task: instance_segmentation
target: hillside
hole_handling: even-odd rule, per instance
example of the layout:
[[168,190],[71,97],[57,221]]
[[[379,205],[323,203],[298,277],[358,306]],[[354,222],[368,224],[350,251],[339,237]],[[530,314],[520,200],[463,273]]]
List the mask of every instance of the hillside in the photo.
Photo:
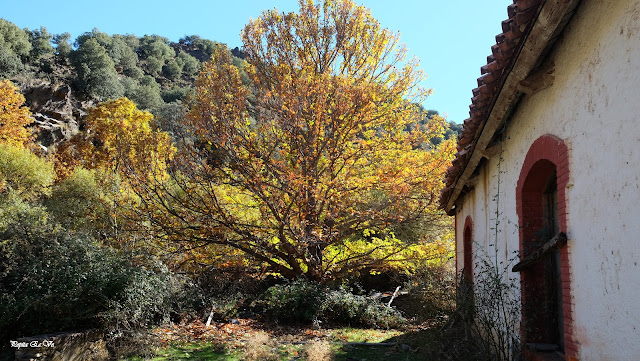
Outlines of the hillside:
[[[138,107],[154,114],[158,123],[164,130],[171,131],[172,125],[185,111],[183,104],[192,87],[201,63],[209,59],[214,50],[225,45],[194,35],[184,37],[176,43],[157,35],[115,35],[111,36],[96,29],[82,34],[72,41],[69,34],[51,34],[43,27],[37,30],[21,29],[11,22],[0,18],[0,79],[7,78],[20,87],[35,118],[35,131],[38,143],[46,150],[71,137],[83,128],[83,119],[87,109],[101,101],[124,96],[134,101]],[[232,64],[243,69],[242,52],[236,47],[232,52]]]
[[[37,30],[21,29],[7,20],[0,19],[0,79],[9,79],[20,88],[34,117],[34,131],[38,143],[45,152],[55,152],[55,148],[63,141],[69,139],[83,129],[83,120],[87,110],[101,101],[125,96],[135,102],[138,108],[152,112],[160,128],[171,133],[177,121],[184,115],[187,95],[193,88],[195,79],[202,63],[210,59],[215,49],[227,45],[195,35],[186,36],[175,42],[158,35],[109,35],[96,29],[82,34],[72,41],[69,33],[51,35],[44,26]],[[244,82],[248,78],[243,74],[244,53],[237,47],[230,50],[232,64],[240,69]],[[449,121],[449,128],[443,137],[447,139],[460,133],[461,125]],[[425,109],[425,116],[422,125],[439,112]],[[434,144],[440,142],[434,138]]]

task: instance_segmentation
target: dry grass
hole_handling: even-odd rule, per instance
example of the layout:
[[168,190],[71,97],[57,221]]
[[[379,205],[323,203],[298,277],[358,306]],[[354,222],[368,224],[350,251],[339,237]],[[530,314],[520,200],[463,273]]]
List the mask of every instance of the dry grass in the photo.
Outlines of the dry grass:
[[306,353],[307,361],[333,361],[333,353],[330,346],[329,342],[322,340],[317,341],[312,341],[306,349]]
[[247,341],[244,354],[245,360],[250,361],[276,361],[279,359],[277,350],[274,342],[268,334],[262,330],[253,334]]

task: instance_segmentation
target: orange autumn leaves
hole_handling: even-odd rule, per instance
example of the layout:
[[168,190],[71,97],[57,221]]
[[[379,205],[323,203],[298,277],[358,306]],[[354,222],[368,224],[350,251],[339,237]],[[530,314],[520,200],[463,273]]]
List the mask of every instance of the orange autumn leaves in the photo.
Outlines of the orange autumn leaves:
[[0,143],[9,144],[18,147],[23,147],[29,141],[30,131],[25,127],[32,122],[31,114],[28,108],[23,106],[25,100],[24,96],[20,93],[19,88],[15,86],[8,80],[0,80]]

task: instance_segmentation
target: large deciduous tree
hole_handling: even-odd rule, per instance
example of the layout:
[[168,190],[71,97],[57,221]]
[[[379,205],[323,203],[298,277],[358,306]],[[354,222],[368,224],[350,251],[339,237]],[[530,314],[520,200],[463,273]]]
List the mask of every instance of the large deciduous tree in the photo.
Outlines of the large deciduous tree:
[[204,64],[196,84],[196,95],[184,125],[184,140],[171,168],[172,181],[157,181],[139,188],[143,208],[161,235],[179,242],[191,242],[195,245],[216,244],[242,251],[249,257],[288,277],[306,277],[316,280],[338,275],[358,259],[366,260],[362,265],[371,265],[390,257],[398,248],[384,252],[385,242],[369,247],[350,247],[349,241],[367,235],[380,234],[413,222],[429,223],[442,219],[435,202],[441,187],[441,177],[452,155],[452,142],[444,142],[436,149],[429,149],[428,140],[442,134],[445,124],[443,118],[435,117],[424,127],[413,126],[420,118],[417,106],[430,92],[417,86],[423,77],[416,60],[405,61],[405,46],[399,43],[399,35],[381,27],[367,9],[348,0],[315,2],[301,0],[299,13],[282,14],[275,10],[267,11],[244,27],[243,38],[248,83],[243,81],[230,53],[220,47],[215,50],[211,61]]

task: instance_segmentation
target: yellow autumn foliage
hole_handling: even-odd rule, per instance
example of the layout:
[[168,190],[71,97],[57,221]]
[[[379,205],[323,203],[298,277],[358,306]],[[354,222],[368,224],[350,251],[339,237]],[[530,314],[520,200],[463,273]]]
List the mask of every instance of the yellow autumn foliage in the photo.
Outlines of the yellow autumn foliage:
[[153,114],[137,109],[136,104],[125,97],[101,103],[89,110],[85,120],[87,130],[61,146],[57,156],[58,174],[68,174],[75,166],[80,165],[88,169],[105,168],[122,174],[135,175],[143,182],[150,177],[161,176],[166,170],[167,163],[173,156],[175,149],[167,132],[154,130],[152,126]]
[[19,147],[24,147],[28,140],[31,133],[26,127],[32,122],[30,110],[23,106],[25,99],[20,92],[19,88],[14,85],[8,80],[0,80],[0,143],[8,144]]
[[399,42],[399,35],[383,28],[367,9],[349,0],[333,1],[301,1],[298,13],[283,14],[276,10],[267,11],[244,27],[243,39],[248,82],[244,82],[227,49],[220,47],[215,50],[211,60],[202,65],[190,111],[183,125],[189,131],[172,165],[171,181],[152,185],[139,191],[146,213],[162,236],[179,244],[215,244],[240,251],[249,259],[287,277],[304,277],[317,280],[341,275],[369,263],[388,260],[402,252],[403,258],[429,253],[431,249],[410,249],[410,244],[422,241],[424,235],[417,232],[408,239],[384,238],[376,249],[358,241],[363,231],[369,229],[383,233],[414,224],[436,224],[445,216],[438,208],[437,197],[442,187],[441,179],[455,152],[455,145],[447,140],[435,148],[423,146],[444,133],[446,125],[444,118],[434,116],[425,126],[416,126],[423,115],[418,105],[431,93],[419,85],[424,77],[417,60],[406,60],[406,48]]

